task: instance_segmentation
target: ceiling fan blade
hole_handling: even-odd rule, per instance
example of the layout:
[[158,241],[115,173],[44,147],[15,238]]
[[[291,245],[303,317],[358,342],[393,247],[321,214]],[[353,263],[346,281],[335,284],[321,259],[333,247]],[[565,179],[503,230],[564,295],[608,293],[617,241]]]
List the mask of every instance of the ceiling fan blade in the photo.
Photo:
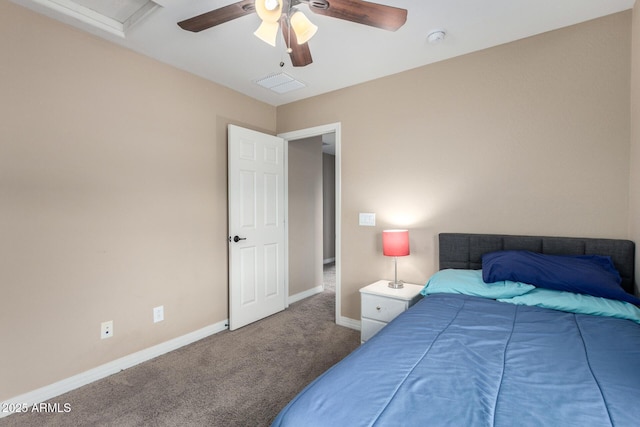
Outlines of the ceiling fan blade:
[[407,10],[390,6],[382,5],[360,0],[332,0],[328,1],[328,8],[322,7],[327,3],[323,1],[316,2],[309,0],[309,9],[313,12],[322,15],[350,21],[390,31],[395,31],[405,24],[407,17]]
[[312,63],[312,59],[308,43],[298,44],[295,32],[290,28],[288,19],[281,19],[280,21],[283,35],[287,48],[291,48],[293,50],[289,53],[293,67],[303,67]]
[[177,23],[181,28],[188,31],[197,32],[207,29],[246,15],[255,12],[255,4],[254,0],[243,0],[238,2],[182,21]]

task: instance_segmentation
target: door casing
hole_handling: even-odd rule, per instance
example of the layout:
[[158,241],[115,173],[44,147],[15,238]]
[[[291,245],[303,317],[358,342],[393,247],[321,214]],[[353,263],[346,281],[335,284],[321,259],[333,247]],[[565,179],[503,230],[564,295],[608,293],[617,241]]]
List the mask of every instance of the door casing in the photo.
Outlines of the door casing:
[[288,296],[289,284],[288,270],[289,250],[288,243],[289,235],[288,226],[289,222],[288,205],[289,207],[288,191],[289,187],[288,178],[288,143],[292,141],[318,136],[329,133],[335,133],[335,143],[336,147],[335,160],[335,186],[336,184],[335,201],[335,233],[336,283],[335,314],[335,320],[337,324],[355,329],[359,329],[359,323],[347,318],[341,316],[341,310],[341,210],[341,122],[333,123],[279,134],[277,135],[285,140],[285,223],[288,225],[285,228],[286,239],[285,252],[285,291]]

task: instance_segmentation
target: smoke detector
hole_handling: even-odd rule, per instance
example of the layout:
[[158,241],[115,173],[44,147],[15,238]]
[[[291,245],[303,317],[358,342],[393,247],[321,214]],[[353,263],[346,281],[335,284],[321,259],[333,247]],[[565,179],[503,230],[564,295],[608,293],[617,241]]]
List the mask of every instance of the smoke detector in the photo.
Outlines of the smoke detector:
[[427,38],[428,42],[432,44],[436,44],[441,42],[445,39],[446,33],[444,30],[433,30],[428,34]]

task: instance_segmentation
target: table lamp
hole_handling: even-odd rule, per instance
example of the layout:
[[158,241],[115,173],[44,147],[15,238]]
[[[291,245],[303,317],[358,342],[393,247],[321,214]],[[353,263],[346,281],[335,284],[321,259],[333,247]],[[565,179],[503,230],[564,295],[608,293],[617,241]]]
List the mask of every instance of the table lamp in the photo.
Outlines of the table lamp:
[[389,282],[388,287],[398,289],[403,287],[403,281],[398,281],[397,270],[397,256],[406,256],[410,254],[409,245],[409,237],[408,230],[383,230],[383,254],[386,256],[393,256],[395,263],[395,277],[393,282]]

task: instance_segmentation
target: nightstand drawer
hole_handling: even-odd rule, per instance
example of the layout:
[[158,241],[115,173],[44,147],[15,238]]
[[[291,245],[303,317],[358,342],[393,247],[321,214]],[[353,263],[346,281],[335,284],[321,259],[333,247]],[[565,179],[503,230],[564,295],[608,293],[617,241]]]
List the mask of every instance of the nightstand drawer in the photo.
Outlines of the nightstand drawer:
[[363,317],[361,324],[361,341],[366,341],[376,334],[380,330],[388,323],[369,319]]
[[368,294],[362,294],[362,303],[361,307],[362,311],[362,317],[377,320],[383,322],[389,322],[401,313],[407,309],[407,301],[393,299],[381,296]]

